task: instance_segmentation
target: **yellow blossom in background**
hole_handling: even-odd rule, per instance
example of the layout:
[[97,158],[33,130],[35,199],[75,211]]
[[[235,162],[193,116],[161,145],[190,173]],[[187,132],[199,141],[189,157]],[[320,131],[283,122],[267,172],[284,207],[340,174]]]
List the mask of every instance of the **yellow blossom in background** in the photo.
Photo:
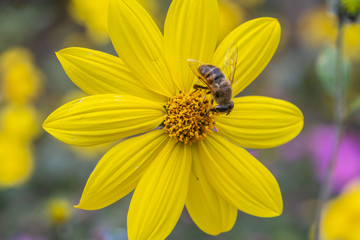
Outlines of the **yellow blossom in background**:
[[228,116],[210,112],[205,114],[210,106],[209,100],[204,98],[204,91],[194,91],[193,84],[200,83],[188,66],[187,59],[194,59],[224,68],[224,59],[230,46],[235,44],[239,52],[233,86],[233,96],[237,95],[259,75],[273,56],[280,40],[280,25],[275,18],[260,18],[244,23],[234,30],[217,46],[218,36],[219,12],[217,0],[173,0],[168,11],[163,35],[143,7],[133,0],[110,0],[109,15],[109,34],[113,45],[119,57],[86,48],[68,48],[57,52],[57,56],[68,76],[82,90],[90,95],[70,102],[55,110],[43,123],[44,129],[63,142],[79,146],[91,146],[124,139],[105,154],[89,177],[77,208],[91,210],[103,208],[117,201],[134,190],[129,209],[127,221],[129,239],[165,239],[175,226],[185,206],[191,217],[200,229],[209,234],[216,235],[230,230],[235,223],[238,210],[259,217],[273,217],[282,214],[283,207],[280,189],[274,176],[244,148],[266,148],[278,146],[291,140],[302,130],[304,116],[296,106],[286,101],[267,97],[249,96],[234,98],[235,107]]
[[322,232],[324,240],[360,240],[360,181],[359,180],[350,183],[339,196],[328,202],[323,213],[322,220]]
[[33,171],[34,162],[30,144],[39,133],[39,120],[35,108],[31,106],[31,102],[37,98],[42,87],[42,80],[45,78],[42,72],[35,64],[34,57],[29,49],[19,47],[15,47],[3,52],[0,56],[0,68],[1,94],[6,103],[2,105],[0,112],[0,187],[13,187],[22,184],[28,180]]
[[72,214],[72,205],[66,199],[57,197],[58,198],[53,198],[48,201],[46,208],[46,212],[50,222],[56,225],[60,225],[68,221],[70,218]]
[[308,45],[312,47],[318,48],[319,47],[324,46],[324,44],[334,44],[337,32],[337,20],[335,15],[329,12],[327,6],[320,6],[318,7],[314,7],[302,13],[299,20],[299,31],[301,39]]
[[9,101],[16,103],[21,104],[34,100],[38,95],[42,87],[41,81],[43,80],[44,76],[40,69],[35,65],[34,58],[32,54],[28,49],[19,47],[9,49],[0,55],[0,72],[1,90],[4,100]]
[[40,126],[40,121],[38,117],[35,109],[29,105],[25,105],[7,104],[1,109],[0,114],[0,132],[9,136],[16,139],[20,142],[25,143],[32,141],[39,134]]
[[31,141],[39,134],[39,120],[37,117],[35,109],[30,106],[13,104],[9,103],[2,108],[0,114],[0,187],[13,187],[25,183],[31,175],[33,171],[34,163],[33,154],[31,150]]
[[358,60],[360,60],[360,24],[358,23],[347,23],[349,24],[345,24],[344,28],[343,49],[343,54],[351,59]]
[[[316,48],[328,45],[334,46],[335,44],[337,33],[338,31],[337,18],[334,14],[330,13],[327,8],[324,6],[311,9],[303,13],[299,21],[299,30],[300,36],[304,43],[312,47]],[[344,25],[343,38],[343,52],[344,56],[352,59],[356,60],[360,59],[360,24],[356,23],[347,23]]]
[[[104,44],[108,43],[109,39],[108,34],[108,10],[109,0],[70,0],[69,5],[69,12],[73,19],[79,24],[85,26],[86,31],[91,40],[98,44]],[[153,13],[157,13],[159,10],[157,0],[137,0],[146,8]]]
[[33,64],[34,60],[34,57],[30,50],[23,47],[15,47],[8,49],[1,54],[0,63],[1,63],[2,71],[6,71],[6,69],[11,69],[14,65],[24,63]]
[[107,18],[108,6],[108,0],[71,0],[69,3],[69,13],[78,24],[84,25],[89,37],[94,41],[99,44],[108,42]]
[[34,163],[33,157],[29,146],[23,143],[18,141],[10,136],[4,134],[0,134],[0,189],[3,188],[14,187],[22,184],[28,180],[31,175],[33,171]]
[[218,5],[219,3],[219,18],[220,16],[219,25],[219,41],[221,40],[236,27],[241,23],[243,22],[245,18],[245,14],[244,10],[240,7],[240,5],[232,0],[219,0]]

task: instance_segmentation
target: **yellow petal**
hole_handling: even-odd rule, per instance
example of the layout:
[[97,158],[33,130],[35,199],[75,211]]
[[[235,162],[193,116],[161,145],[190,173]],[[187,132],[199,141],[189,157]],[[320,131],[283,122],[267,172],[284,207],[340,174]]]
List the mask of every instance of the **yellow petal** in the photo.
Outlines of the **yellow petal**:
[[213,63],[223,69],[225,55],[232,43],[237,44],[239,54],[238,55],[237,65],[235,75],[233,86],[233,96],[235,96],[252,82],[264,69],[274,54],[279,42],[281,33],[280,25],[276,19],[272,18],[257,18],[241,25],[229,34],[221,43],[216,50],[213,60]]
[[149,131],[158,126],[163,120],[165,112],[161,103],[127,95],[104,94],[100,95],[95,95],[75,100],[64,105],[53,112],[45,121],[43,125],[44,129],[60,140],[68,144],[79,146],[90,146],[99,144],[109,142]]
[[229,231],[235,223],[237,215],[237,209],[224,200],[221,196],[219,196],[209,183],[205,175],[198,159],[197,153],[195,151],[191,174],[190,175],[189,189],[186,202],[186,206],[191,217],[198,227],[203,231],[211,235],[217,235],[223,232]]
[[206,176],[209,182],[218,194],[222,196],[225,200],[240,210],[248,214],[260,217],[273,217],[281,214],[283,207],[281,193],[277,182],[273,175],[257,160],[243,148],[231,143],[215,132],[207,137],[204,141],[200,142],[198,151],[201,165]]
[[220,134],[227,138],[231,141],[241,146],[248,148],[268,148],[278,146],[289,141],[298,135],[302,129],[303,125],[303,116],[301,111],[294,105],[286,101],[267,97],[255,96],[234,98],[234,110],[227,116],[223,115],[217,118],[216,126]]
[[163,36],[151,17],[135,0],[110,0],[109,7],[109,32],[113,45],[119,56],[123,60],[126,65],[132,72],[144,85],[158,93],[169,97],[175,95],[176,89],[174,82],[172,80],[165,61],[163,51]]
[[134,189],[141,177],[152,161],[166,145],[168,135],[161,129],[144,134],[140,136],[125,140],[117,145],[107,152],[99,162],[94,170],[91,174],[84,189],[79,205],[75,207],[82,209],[93,210],[103,208],[117,201],[126,195]]
[[161,99],[165,101],[162,96],[157,94],[143,86],[141,82],[137,79],[125,65],[120,58],[101,52],[84,48],[77,48],[73,47],[64,49],[56,53],[57,56],[62,66],[69,77],[80,89],[89,94],[105,94],[109,93],[133,95],[157,101]]
[[192,159],[191,156],[191,148],[187,145],[180,143],[176,144],[174,140],[171,140],[149,167],[141,179],[136,188],[130,204],[127,223],[129,240],[158,239],[165,239],[171,232],[179,219],[185,203],[188,190],[188,185]]
[[197,79],[191,71],[187,63],[187,59],[194,59],[206,63],[210,62],[214,52],[217,41],[218,33],[218,22],[219,20],[218,5],[216,0],[174,0],[171,5],[168,12],[165,23],[164,36],[164,40],[165,54],[172,77],[183,91],[189,91],[192,87],[193,84]]

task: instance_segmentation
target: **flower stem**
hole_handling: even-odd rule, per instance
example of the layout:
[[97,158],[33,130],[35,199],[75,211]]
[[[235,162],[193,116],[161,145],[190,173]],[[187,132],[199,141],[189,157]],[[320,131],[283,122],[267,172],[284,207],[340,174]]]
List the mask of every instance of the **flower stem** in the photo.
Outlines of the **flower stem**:
[[345,115],[345,99],[344,95],[345,91],[344,87],[343,70],[342,51],[343,25],[340,19],[339,24],[337,37],[336,44],[336,64],[335,68],[336,86],[336,91],[334,109],[334,120],[335,136],[333,145],[331,149],[330,159],[329,164],[326,170],[325,177],[322,185],[321,186],[315,214],[314,233],[314,240],[321,240],[321,217],[323,208],[330,196],[331,182],[335,168],[338,157],[341,141],[344,129]]

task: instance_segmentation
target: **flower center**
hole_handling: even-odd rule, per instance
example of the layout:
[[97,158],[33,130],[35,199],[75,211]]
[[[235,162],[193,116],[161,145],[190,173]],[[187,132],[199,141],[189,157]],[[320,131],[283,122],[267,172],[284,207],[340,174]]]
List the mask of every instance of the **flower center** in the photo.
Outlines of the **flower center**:
[[170,137],[174,137],[178,141],[186,143],[192,143],[204,139],[209,132],[214,128],[216,112],[210,111],[210,101],[205,98],[204,100],[205,91],[199,90],[191,92],[182,92],[170,99],[166,106],[167,114],[168,114],[164,122],[164,128]]

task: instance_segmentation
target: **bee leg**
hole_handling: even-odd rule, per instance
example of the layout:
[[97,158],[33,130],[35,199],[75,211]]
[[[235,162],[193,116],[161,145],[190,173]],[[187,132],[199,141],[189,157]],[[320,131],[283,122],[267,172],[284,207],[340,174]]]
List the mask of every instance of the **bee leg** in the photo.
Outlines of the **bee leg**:
[[210,89],[206,86],[198,85],[199,84],[194,84],[193,87],[195,90],[200,89]]
[[204,116],[204,117],[208,115],[208,114],[212,108],[214,102],[214,98],[213,100],[212,98],[210,106],[206,112]]
[[[195,90],[199,89],[203,89],[208,90],[210,89],[206,86],[198,85],[199,84],[194,84],[193,87]],[[205,99],[207,94],[211,93],[211,91],[207,91],[209,92],[206,92],[202,101],[200,105],[200,107],[203,103]]]
[[200,105],[199,104],[200,108],[204,102],[206,98],[207,94],[211,93],[211,91],[207,91],[209,92],[206,92],[204,96]]
[[217,112],[222,113],[228,112],[228,108],[230,108],[226,105],[217,105],[215,108]]
[[206,92],[200,104],[199,105],[199,106],[196,111],[197,112],[200,108],[204,102],[206,97],[208,93],[209,93],[211,92]]

